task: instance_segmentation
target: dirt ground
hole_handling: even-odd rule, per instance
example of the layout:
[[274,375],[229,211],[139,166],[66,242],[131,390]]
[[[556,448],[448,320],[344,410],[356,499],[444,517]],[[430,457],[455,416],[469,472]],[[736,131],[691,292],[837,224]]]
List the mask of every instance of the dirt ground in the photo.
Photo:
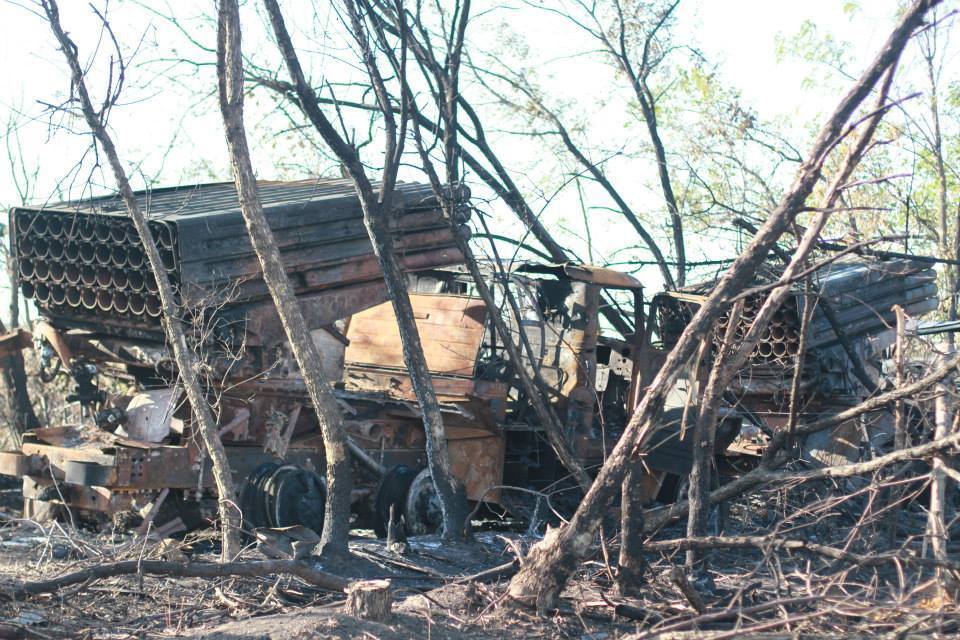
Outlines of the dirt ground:
[[[587,559],[570,582],[558,610],[545,615],[508,605],[504,596],[506,578],[503,572],[478,580],[469,578],[487,569],[506,566],[535,541],[516,532],[482,531],[468,544],[450,544],[433,537],[411,538],[405,553],[398,553],[370,534],[351,540],[352,559],[335,564],[319,562],[319,567],[349,578],[390,578],[395,598],[392,618],[382,623],[360,620],[343,612],[343,594],[320,590],[290,575],[222,579],[170,578],[135,574],[70,586],[53,593],[12,601],[11,589],[24,583],[118,560],[162,559],[180,562],[215,562],[218,549],[213,532],[195,532],[180,541],[148,540],[120,530],[94,531],[73,528],[67,523],[37,523],[22,519],[15,487],[0,488],[0,638],[186,638],[279,640],[289,638],[445,639],[476,638],[482,639],[561,638],[588,640],[668,638],[741,638],[955,637],[960,630],[960,607],[930,595],[928,578],[914,572],[865,570],[800,554],[775,556],[743,549],[714,553],[706,583],[696,584],[706,610],[699,614],[671,578],[671,569],[683,560],[677,552],[648,553],[651,570],[641,599],[618,598],[607,558],[616,558],[614,546]],[[758,499],[734,509],[732,516],[742,534],[768,529],[776,514],[769,499]],[[263,560],[263,556],[251,546],[242,559]],[[816,534],[826,537],[836,534],[822,526]],[[663,538],[682,534],[679,530],[659,532]]]
[[[206,580],[147,576],[124,576],[64,589],[57,594],[34,597],[25,602],[0,601],[0,638],[150,638],[177,637],[230,639],[329,638],[543,638],[622,637],[636,630],[635,624],[616,623],[609,615],[590,621],[563,615],[545,618],[503,607],[497,583],[456,582],[460,578],[511,561],[510,547],[525,544],[514,536],[486,533],[470,544],[451,545],[429,537],[411,540],[403,556],[388,552],[381,540],[356,538],[351,545],[355,557],[348,565],[320,566],[343,575],[361,578],[391,578],[395,591],[394,615],[386,624],[359,620],[342,612],[343,595],[324,592],[290,576]],[[68,532],[69,526],[57,523],[41,525],[19,519],[17,513],[3,509],[4,526],[0,530],[0,580],[7,585],[61,575],[92,564],[130,558],[214,561],[217,553],[208,534],[190,537],[174,549],[168,542],[145,542],[121,533]],[[246,552],[248,559],[262,559],[255,550]]]
[[[144,575],[122,576],[70,587],[23,601],[13,601],[0,595],[0,638],[163,638],[167,637],[259,639],[276,638],[485,638],[622,637],[636,630],[635,624],[615,623],[610,615],[589,621],[563,615],[545,618],[503,607],[496,580],[485,583],[465,582],[461,578],[510,562],[530,541],[514,533],[480,532],[471,543],[454,545],[429,536],[409,540],[404,554],[392,552],[371,534],[351,540],[351,561],[318,566],[349,578],[390,578],[395,591],[394,616],[386,623],[367,622],[342,613],[343,594],[325,592],[289,575],[259,578],[177,579]],[[58,576],[96,564],[137,558],[215,562],[218,548],[212,532],[199,532],[179,541],[146,540],[121,530],[93,531],[72,528],[69,523],[38,523],[22,519],[16,486],[3,486],[0,495],[0,593],[24,582]],[[252,546],[243,554],[246,560],[264,559]]]

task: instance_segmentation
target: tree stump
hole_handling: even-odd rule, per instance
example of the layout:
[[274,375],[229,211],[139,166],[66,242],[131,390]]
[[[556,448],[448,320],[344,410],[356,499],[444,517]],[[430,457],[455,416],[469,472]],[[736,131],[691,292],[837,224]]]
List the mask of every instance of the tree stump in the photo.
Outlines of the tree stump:
[[352,615],[362,619],[381,622],[386,620],[391,616],[392,600],[391,582],[387,580],[369,580],[355,582],[347,588],[346,611]]

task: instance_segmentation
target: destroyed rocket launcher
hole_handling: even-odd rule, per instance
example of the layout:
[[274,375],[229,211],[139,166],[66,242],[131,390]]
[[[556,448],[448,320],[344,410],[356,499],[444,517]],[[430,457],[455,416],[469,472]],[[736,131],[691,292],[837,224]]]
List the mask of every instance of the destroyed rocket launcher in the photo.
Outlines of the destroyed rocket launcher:
[[[159,332],[161,312],[157,286],[136,231],[119,196],[114,196],[35,207],[20,207],[10,210],[11,250],[17,263],[19,285],[24,297],[34,300],[45,317],[61,328],[91,328],[110,335],[135,336]],[[381,274],[365,229],[359,201],[350,180],[325,180],[258,183],[262,203],[296,293],[301,297],[310,325],[319,326],[383,301]],[[242,218],[233,182],[140,191],[136,196],[147,217],[169,277],[183,308],[191,310],[214,309],[240,316],[263,314],[268,294]],[[429,185],[402,183],[396,186],[395,207],[389,222],[401,266],[410,271],[462,262],[453,234],[467,234],[467,208],[458,206],[454,224],[445,219]],[[458,192],[455,199],[462,204],[469,195]]]
[[[902,259],[886,261],[855,261],[831,263],[817,270],[812,277],[813,290],[810,301],[805,300],[801,284],[775,314],[750,358],[754,364],[786,362],[799,351],[803,305],[813,303],[815,307],[807,335],[807,348],[811,350],[831,349],[840,343],[839,329],[850,342],[883,332],[896,323],[892,305],[901,305],[909,316],[919,316],[936,309],[938,305],[935,270],[927,264]],[[735,332],[737,338],[743,337],[763,303],[764,296],[760,294],[746,298]],[[718,321],[714,336],[715,343],[719,344],[730,321],[729,312]]]
[[[814,271],[811,280],[812,288],[808,296],[803,282],[794,284],[792,292],[774,314],[740,372],[732,390],[762,397],[783,399],[791,387],[794,369],[800,349],[803,313],[806,305],[815,305],[806,334],[806,355],[801,388],[808,391],[816,390],[823,397],[837,397],[869,391],[878,383],[878,360],[884,347],[892,341],[891,327],[895,325],[894,305],[900,305],[910,317],[918,317],[935,310],[939,304],[935,270],[927,262],[907,259],[880,260],[863,258],[851,258],[826,264]],[[716,284],[708,280],[665,295],[653,315],[667,348],[672,346],[694,311]],[[766,292],[745,296],[740,314],[734,319],[729,310],[715,322],[712,337],[715,349],[722,343],[731,322],[734,341],[744,338],[762,306]],[[753,283],[759,286],[775,282],[782,272],[774,265],[766,265]],[[856,375],[850,353],[863,367],[864,375]]]

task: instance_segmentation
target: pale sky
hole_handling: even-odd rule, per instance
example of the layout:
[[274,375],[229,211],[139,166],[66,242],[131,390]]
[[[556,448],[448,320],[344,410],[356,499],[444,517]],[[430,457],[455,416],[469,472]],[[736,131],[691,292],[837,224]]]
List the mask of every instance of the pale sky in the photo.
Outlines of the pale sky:
[[[887,0],[854,3],[835,0],[687,0],[681,4],[675,40],[698,48],[723,77],[762,118],[781,122],[801,151],[809,145],[809,130],[820,114],[830,110],[849,83],[833,70],[789,56],[778,58],[777,41],[794,37],[808,20],[843,46],[846,68],[857,75],[893,26],[898,2]],[[212,2],[198,4],[184,0],[157,3],[116,0],[110,3],[110,17],[128,56],[141,40],[122,103],[111,115],[110,123],[122,156],[136,177],[139,171],[163,184],[231,179],[213,85],[213,53],[200,51],[144,5],[180,16],[182,26],[213,49]],[[0,54],[5,64],[0,84],[0,132],[12,111],[19,111],[19,143],[28,167],[40,167],[33,200],[51,199],[57,186],[77,197],[90,175],[89,169],[73,173],[69,183],[62,180],[81,159],[89,138],[57,129],[63,123],[84,134],[82,123],[65,121],[42,106],[62,100],[70,86],[62,56],[54,47],[52,35],[29,0],[0,3]],[[571,55],[587,46],[567,25],[515,0],[488,2],[474,2],[475,21],[469,26],[469,45],[485,50],[495,48],[507,28],[523,35],[531,49],[531,62],[542,68],[544,86],[560,101],[572,104],[571,113],[591,118],[594,101],[603,103],[610,81],[589,62]],[[289,136],[266,142],[258,133],[275,130],[281,120],[268,114],[269,100],[256,94],[248,101],[247,126],[251,133],[256,168],[261,178],[305,177],[297,171],[330,169],[308,148],[291,146]],[[287,0],[288,23],[300,26],[294,36],[313,78],[322,75],[333,81],[363,77],[342,60],[355,64],[347,45],[327,35],[330,15],[315,22],[293,14],[295,3]],[[555,168],[542,162],[543,150],[534,143],[496,135],[497,150],[514,165],[525,186],[541,185]],[[87,61],[102,34],[85,0],[61,0],[62,21]],[[245,51],[258,59],[277,61],[263,22],[249,1],[243,8]],[[659,208],[658,193],[642,186],[651,182],[650,162],[616,168],[618,181],[636,179],[636,191],[626,186],[640,209]],[[609,214],[612,226],[594,238],[602,253],[610,253],[624,235],[615,214]],[[183,56],[200,61],[195,77],[169,81],[173,65],[163,60]],[[615,137],[622,123],[608,105],[599,110],[598,135]],[[17,204],[17,195],[9,166],[4,162],[0,174],[0,204]],[[100,95],[110,48],[105,43],[93,66],[90,89]],[[717,240],[691,238],[688,253],[717,255]],[[567,225],[565,214],[553,212],[573,205],[568,192],[547,211],[558,218],[550,224]],[[573,244],[579,240],[568,224],[558,235]],[[497,220],[512,226],[507,212],[495,210]],[[94,174],[93,181],[112,189],[109,179]],[[728,258],[731,247],[728,239],[719,245]],[[197,87],[205,87],[208,94],[197,96]]]

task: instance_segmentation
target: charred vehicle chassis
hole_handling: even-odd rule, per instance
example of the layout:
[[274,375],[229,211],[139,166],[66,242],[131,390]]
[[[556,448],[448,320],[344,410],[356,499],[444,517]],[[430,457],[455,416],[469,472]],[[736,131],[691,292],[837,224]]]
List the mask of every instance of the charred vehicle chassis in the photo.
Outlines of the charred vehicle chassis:
[[[520,311],[518,318],[504,299],[500,309],[512,335],[500,336],[464,270],[455,235],[467,235],[468,193],[460,193],[455,220],[446,219],[428,186],[400,183],[391,228],[402,267],[407,270],[414,313],[445,420],[452,468],[470,498],[524,517],[532,507],[503,487],[545,490],[573,484],[551,449],[504,352],[504,339],[525,345],[523,365],[541,380],[579,463],[596,469],[617,440],[645,384],[651,380],[702,292],[691,291],[655,296],[647,323],[640,283],[627,274],[585,265],[485,265],[499,297],[509,290]],[[70,380],[73,418],[26,433],[19,449],[0,453],[0,473],[22,477],[27,516],[55,508],[96,519],[129,512],[150,513],[165,531],[189,528],[215,515],[215,489],[208,462],[163,340],[155,281],[120,201],[110,197],[10,211],[11,246],[23,295],[35,302],[43,318],[32,330],[43,381]],[[203,361],[207,390],[238,486],[245,528],[322,525],[324,456],[316,417],[261,276],[243,223],[232,182],[139,192],[164,260],[196,348]],[[351,184],[341,179],[262,184],[259,190],[286,267],[340,403],[353,454],[355,523],[384,533],[391,505],[414,534],[438,527],[439,515],[426,465],[423,425],[403,359],[399,333]],[[668,476],[676,486],[690,469],[690,439],[679,439],[682,406],[691,396],[681,388],[645,461],[650,472],[641,490],[653,501]],[[770,405],[731,399],[718,428],[717,453],[733,444],[737,455],[755,455],[741,432],[742,415],[762,426],[756,415]],[[611,338],[601,332],[601,305],[616,303],[634,332]],[[792,346],[783,323],[775,327],[777,339],[753,364],[790,360]],[[19,349],[26,343],[20,334],[6,338],[0,348]],[[925,279],[911,290],[918,301],[929,293]],[[688,375],[689,388],[695,387],[706,361]]]

